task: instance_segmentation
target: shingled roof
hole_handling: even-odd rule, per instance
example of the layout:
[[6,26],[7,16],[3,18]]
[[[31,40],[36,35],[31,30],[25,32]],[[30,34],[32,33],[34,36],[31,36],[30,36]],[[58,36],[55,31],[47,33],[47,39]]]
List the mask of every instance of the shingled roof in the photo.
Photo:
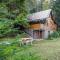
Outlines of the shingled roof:
[[28,20],[31,22],[33,21],[37,21],[44,20],[49,17],[52,10],[50,9],[47,10],[38,12],[32,14],[28,16]]

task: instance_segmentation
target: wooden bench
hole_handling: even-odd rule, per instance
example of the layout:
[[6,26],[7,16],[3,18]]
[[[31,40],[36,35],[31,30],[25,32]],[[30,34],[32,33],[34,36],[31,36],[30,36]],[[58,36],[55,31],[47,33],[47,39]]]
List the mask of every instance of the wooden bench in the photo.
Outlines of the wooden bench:
[[28,44],[32,45],[33,39],[34,38],[22,38],[22,40],[20,42],[20,46],[23,45],[28,45]]

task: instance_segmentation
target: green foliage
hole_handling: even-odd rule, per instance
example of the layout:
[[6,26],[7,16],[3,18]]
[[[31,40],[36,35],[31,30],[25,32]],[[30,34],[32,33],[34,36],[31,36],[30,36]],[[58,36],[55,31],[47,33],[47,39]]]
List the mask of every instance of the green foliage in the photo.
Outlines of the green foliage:
[[20,40],[19,42],[20,38],[19,39],[20,35],[18,34],[13,41],[9,41],[1,42],[0,45],[0,59],[5,60],[7,60],[7,58],[12,56],[19,50],[21,50],[17,47],[19,47]]
[[6,17],[6,16],[8,12],[6,5],[2,3],[0,3],[0,18],[2,18]]
[[8,35],[12,33],[12,34],[17,32],[18,30],[14,28],[13,29],[14,25],[14,21],[13,20],[9,20],[4,18],[5,19],[0,18],[0,37],[2,37]]
[[57,31],[56,31],[50,35],[49,34],[49,38],[47,39],[59,38],[60,36],[60,30],[59,30]]
[[45,10],[49,9],[49,6],[50,2],[48,1],[44,1],[43,4],[43,10]]
[[[38,56],[35,56],[35,53],[25,51],[27,52],[25,52],[23,51],[27,48],[26,46],[23,50],[21,47],[19,48],[18,49],[16,45],[4,45],[6,46],[2,45],[2,47],[0,44],[0,59],[5,60],[39,60],[42,59]],[[21,53],[21,51],[22,51],[22,52]]]
[[60,25],[60,0],[56,0],[56,2],[54,4],[52,9],[53,9],[55,13],[56,21],[59,27]]
[[[31,52],[24,52],[24,51],[22,52],[22,53],[18,53],[14,55],[13,57],[10,57],[10,59],[12,59],[12,60],[40,60],[41,58],[37,56],[35,56],[35,53],[31,53]],[[24,52],[24,53],[23,52]]]
[[20,13],[18,17],[17,15],[16,22],[17,23],[21,23],[19,24],[25,27],[29,26],[28,25],[28,21],[25,13],[21,13],[21,15]]
[[5,59],[9,56],[12,56],[14,53],[15,48],[16,50],[16,46],[10,46],[6,44],[5,45],[1,44],[3,45],[0,45],[0,59],[5,60],[3,59],[7,60]]
[[26,0],[3,0],[5,1],[1,0],[0,3],[0,37],[11,35],[14,35],[12,34],[16,35],[16,33],[19,33],[18,26],[15,28],[14,27],[15,25],[13,24],[18,24],[23,26],[26,27],[28,26],[27,21],[27,16],[26,18],[27,14],[27,11],[25,10],[24,1]]

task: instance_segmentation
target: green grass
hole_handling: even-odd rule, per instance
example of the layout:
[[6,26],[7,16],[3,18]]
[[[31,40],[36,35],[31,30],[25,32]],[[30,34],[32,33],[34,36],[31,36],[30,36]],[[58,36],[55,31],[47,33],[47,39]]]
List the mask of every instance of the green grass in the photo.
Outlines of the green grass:
[[15,54],[14,54],[10,56],[8,56],[6,60],[60,60],[60,38],[55,38],[57,39],[49,40],[45,40],[37,41],[33,42],[33,45],[31,46],[29,46],[17,47]]

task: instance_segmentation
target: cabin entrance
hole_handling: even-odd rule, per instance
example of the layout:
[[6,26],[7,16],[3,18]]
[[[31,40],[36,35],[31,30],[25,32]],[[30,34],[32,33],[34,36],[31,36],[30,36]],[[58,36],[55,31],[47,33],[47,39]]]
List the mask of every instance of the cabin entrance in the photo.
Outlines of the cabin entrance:
[[36,39],[42,39],[43,37],[43,31],[41,30],[34,30],[33,33],[33,38]]

